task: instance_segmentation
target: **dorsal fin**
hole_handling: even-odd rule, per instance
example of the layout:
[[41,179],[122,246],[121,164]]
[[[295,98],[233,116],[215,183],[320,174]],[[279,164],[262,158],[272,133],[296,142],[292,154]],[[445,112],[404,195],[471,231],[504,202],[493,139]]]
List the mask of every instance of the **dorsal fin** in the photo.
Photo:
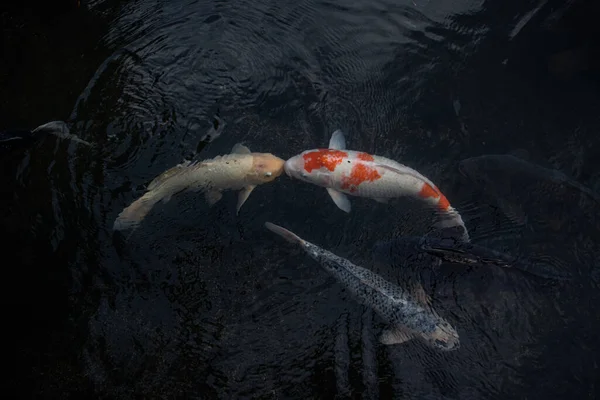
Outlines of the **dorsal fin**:
[[417,282],[413,284],[412,292],[414,297],[420,304],[422,306],[425,308],[431,308],[431,299],[427,294],[420,283],[418,282]]
[[148,191],[155,189],[159,185],[178,173],[184,168],[189,167],[192,162],[187,160],[165,171],[151,181],[147,188]]
[[433,187],[436,187],[435,184],[426,177],[415,170],[405,165],[397,163],[401,168],[404,168],[404,170],[398,168],[390,165],[384,164],[378,162],[374,164],[379,168],[401,175],[407,175],[419,180],[423,181]]
[[236,143],[233,147],[231,153],[234,154],[250,154],[251,152],[248,147],[245,146],[240,143]]
[[330,139],[329,144],[329,149],[344,150],[346,149],[345,137],[344,133],[340,130],[339,129],[335,131],[334,131]]

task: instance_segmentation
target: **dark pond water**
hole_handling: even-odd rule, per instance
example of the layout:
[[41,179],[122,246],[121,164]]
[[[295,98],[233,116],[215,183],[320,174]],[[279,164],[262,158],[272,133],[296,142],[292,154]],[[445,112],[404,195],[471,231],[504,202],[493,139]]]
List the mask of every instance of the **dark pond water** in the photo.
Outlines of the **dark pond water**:
[[[526,149],[534,163],[560,170],[593,190],[600,191],[600,111],[596,29],[591,2],[430,0],[398,1],[280,0],[228,1],[139,0],[135,1],[89,1],[77,9],[13,9],[3,12],[3,51],[0,129],[29,129],[51,120],[67,120],[73,133],[96,145],[91,148],[49,137],[2,155],[5,307],[4,331],[11,335],[9,365],[16,375],[10,388],[25,398],[367,398],[427,399],[594,398],[599,394],[598,283],[599,226],[596,208],[556,191],[539,189],[539,179],[512,172],[492,178],[514,186],[504,191],[467,181],[457,170],[460,159],[484,154]],[[426,286],[438,310],[458,328],[461,349],[442,354],[417,341],[387,348],[376,341],[383,324],[310,259],[263,228],[265,220],[283,225],[306,239],[394,280],[400,271],[375,265],[370,257],[373,243],[400,235],[419,235],[429,231],[413,204],[388,206],[365,199],[352,199],[352,214],[337,209],[324,189],[286,178],[258,187],[236,217],[233,192],[210,209],[199,195],[187,192],[155,207],[134,234],[112,232],[116,215],[140,195],[156,175],[187,158],[205,159],[229,152],[236,142],[286,159],[306,149],[325,146],[335,128],[346,131],[348,147],[388,157],[417,169],[436,183],[463,216],[474,242],[517,254],[532,254],[548,263],[577,272],[573,281],[555,281],[510,270],[444,265],[429,274]],[[525,227],[509,223],[496,197],[529,216]],[[219,137],[206,137],[217,115],[222,121]]]

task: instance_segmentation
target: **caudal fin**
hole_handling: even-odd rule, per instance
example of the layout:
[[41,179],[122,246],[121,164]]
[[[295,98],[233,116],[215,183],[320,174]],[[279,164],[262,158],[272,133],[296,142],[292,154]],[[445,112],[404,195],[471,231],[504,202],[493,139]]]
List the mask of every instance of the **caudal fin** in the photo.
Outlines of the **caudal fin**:
[[461,231],[459,235],[464,242],[470,242],[470,237],[466,226],[459,212],[451,206],[449,206],[443,210],[438,209],[436,213],[439,219],[434,225],[435,228],[441,230],[446,230],[449,228],[455,228]]
[[70,131],[67,125],[64,121],[50,121],[50,122],[43,124],[32,130],[32,133],[39,133],[44,132],[53,134],[60,137],[67,137],[70,135]]
[[67,125],[64,121],[51,121],[47,123],[39,126],[31,132],[35,134],[46,133],[51,134],[64,139],[69,139],[76,142],[84,144],[88,146],[92,146],[92,144],[86,141],[81,139],[75,135],[71,134],[69,129]]
[[265,226],[266,228],[282,237],[290,243],[298,244],[302,245],[305,241],[292,232],[282,227],[269,222],[265,222]]
[[153,192],[149,192],[135,201],[121,212],[116,219],[113,226],[113,230],[122,230],[133,229],[137,227],[152,208],[161,199],[155,197]]

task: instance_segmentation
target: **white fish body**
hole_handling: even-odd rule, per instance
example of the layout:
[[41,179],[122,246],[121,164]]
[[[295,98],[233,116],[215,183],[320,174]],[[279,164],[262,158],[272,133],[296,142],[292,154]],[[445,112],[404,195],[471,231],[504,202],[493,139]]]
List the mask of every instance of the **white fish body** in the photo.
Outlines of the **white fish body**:
[[346,150],[344,133],[337,129],[332,135],[328,149],[315,149],[307,150],[287,160],[284,165],[284,170],[288,176],[326,188],[334,203],[343,211],[350,212],[351,205],[347,195],[370,198],[385,204],[390,198],[409,197],[417,198],[439,211],[441,219],[437,226],[441,228],[460,226],[463,232],[462,239],[466,242],[470,241],[467,229],[458,211],[452,207],[447,199],[434,183],[414,169],[387,158],[358,151]]
[[283,173],[283,160],[269,153],[251,153],[248,148],[237,143],[230,154],[196,162],[184,162],[162,173],[149,184],[146,193],[121,212],[114,223],[113,229],[120,230],[136,227],[157,202],[168,202],[173,195],[186,191],[204,192],[207,203],[212,206],[222,198],[222,190],[240,190],[238,198],[237,213],[256,186],[263,183],[271,182]]

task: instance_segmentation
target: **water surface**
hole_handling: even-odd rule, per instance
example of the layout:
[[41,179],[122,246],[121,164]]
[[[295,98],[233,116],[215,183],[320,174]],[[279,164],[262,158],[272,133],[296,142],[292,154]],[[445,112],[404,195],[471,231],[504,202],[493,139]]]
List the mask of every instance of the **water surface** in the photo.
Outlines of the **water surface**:
[[[68,22],[99,20],[97,30],[80,34],[82,57],[56,55],[34,65],[49,76],[34,88],[18,87],[19,112],[6,120],[15,125],[33,127],[51,119],[67,119],[74,134],[97,145],[91,149],[51,138],[2,159],[7,186],[3,216],[8,248],[17,261],[6,280],[22,292],[9,298],[15,317],[30,319],[18,333],[18,354],[25,376],[16,384],[31,384],[40,397],[80,395],[102,398],[327,398],[331,397],[420,399],[561,398],[592,398],[597,391],[598,299],[596,261],[597,225],[571,223],[562,234],[574,241],[557,240],[541,226],[528,230],[510,225],[484,190],[461,178],[456,163],[469,156],[526,148],[534,161],[563,171],[592,189],[600,190],[597,79],[587,71],[569,75],[548,67],[548,57],[577,41],[557,44],[556,21],[564,10],[551,2],[525,2],[511,6],[496,1],[219,1],[95,1],[41,30],[61,33]],[[114,233],[111,228],[118,213],[138,197],[155,176],[185,159],[203,159],[230,152],[236,142],[286,158],[309,148],[325,146],[335,128],[346,131],[348,147],[390,157],[416,169],[434,181],[463,215],[475,243],[494,245],[503,251],[548,253],[549,261],[589,272],[570,282],[549,280],[509,270],[468,268],[448,264],[421,274],[438,310],[459,329],[461,349],[442,354],[416,341],[388,348],[377,343],[383,322],[359,304],[311,260],[264,229],[265,220],[283,225],[306,239],[394,280],[403,274],[397,267],[374,266],[370,254],[373,243],[398,235],[420,235],[430,230],[422,211],[410,201],[391,207],[365,199],[352,199],[353,211],[347,215],[334,205],[325,190],[286,178],[257,188],[236,217],[234,194],[229,193],[211,209],[197,193],[183,194],[155,207],[135,233]],[[534,220],[586,217],[571,200],[536,203]],[[69,81],[56,72],[69,63],[86,78]],[[25,83],[30,71],[12,72]],[[30,51],[45,54],[38,42]],[[207,135],[218,124],[219,135]]]

